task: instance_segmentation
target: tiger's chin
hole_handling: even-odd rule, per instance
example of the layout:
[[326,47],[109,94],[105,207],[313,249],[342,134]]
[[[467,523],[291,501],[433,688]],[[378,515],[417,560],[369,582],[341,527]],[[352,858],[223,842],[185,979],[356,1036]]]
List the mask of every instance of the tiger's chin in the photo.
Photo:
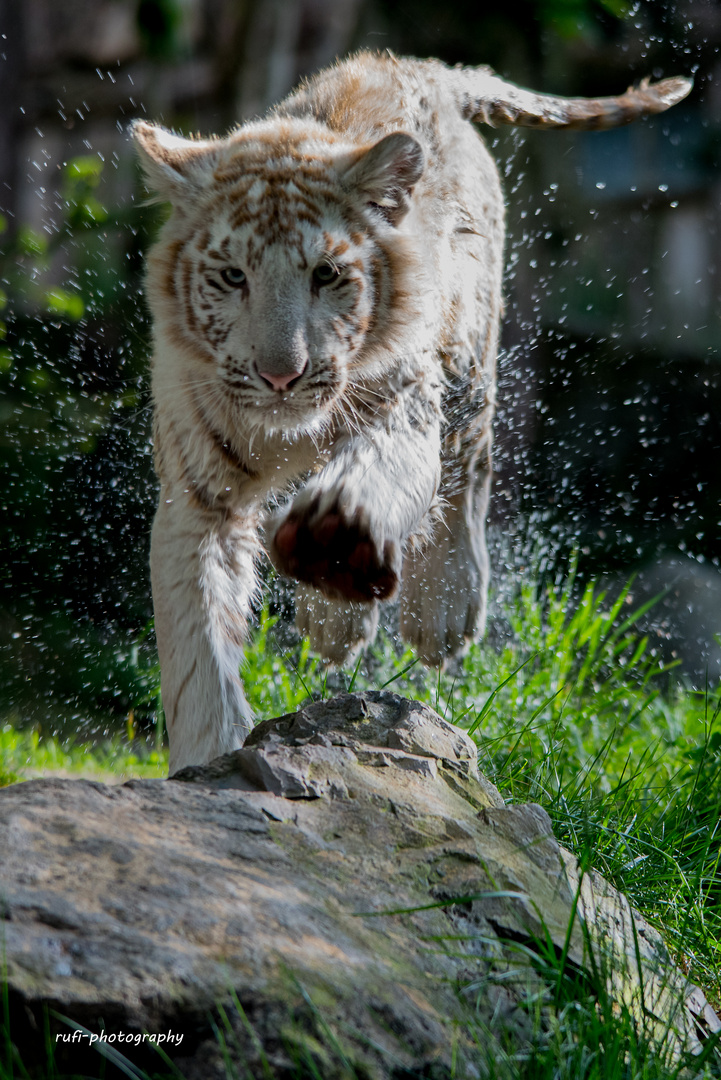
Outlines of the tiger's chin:
[[342,399],[347,379],[338,379],[334,386],[325,385],[322,391],[305,394],[280,394],[269,400],[240,406],[238,412],[244,419],[248,427],[274,437],[280,435],[292,441],[306,435],[312,437],[327,429]]
[[278,402],[266,408],[258,407],[243,410],[244,425],[252,432],[270,438],[282,437],[285,441],[294,442],[306,436],[312,438],[319,436],[330,426],[337,397],[322,403],[304,406],[299,404]]

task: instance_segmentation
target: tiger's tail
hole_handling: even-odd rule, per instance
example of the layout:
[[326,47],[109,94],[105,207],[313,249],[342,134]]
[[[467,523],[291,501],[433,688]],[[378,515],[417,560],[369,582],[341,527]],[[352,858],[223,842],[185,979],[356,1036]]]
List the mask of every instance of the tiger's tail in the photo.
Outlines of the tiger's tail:
[[653,84],[647,78],[618,97],[590,98],[567,98],[538,93],[520,88],[498,77],[488,68],[459,68],[452,69],[457,99],[465,119],[492,125],[510,125],[540,129],[561,128],[580,130],[601,130],[625,125],[645,116],[665,111],[686,97],[693,87],[693,80],[682,76],[669,78]]

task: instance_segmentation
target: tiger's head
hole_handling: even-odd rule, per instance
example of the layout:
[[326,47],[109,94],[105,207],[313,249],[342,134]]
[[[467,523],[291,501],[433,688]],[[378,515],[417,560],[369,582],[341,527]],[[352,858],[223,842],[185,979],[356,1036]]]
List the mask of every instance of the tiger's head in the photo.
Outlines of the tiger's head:
[[311,431],[324,426],[348,384],[387,368],[414,318],[412,275],[418,272],[419,252],[404,224],[425,163],[418,140],[399,131],[369,145],[352,146],[315,121],[277,118],[245,125],[224,139],[185,140],[142,120],[133,129],[149,185],[173,210],[148,261],[148,286],[158,334],[184,361],[184,377],[196,381],[216,409],[251,430],[292,432]]

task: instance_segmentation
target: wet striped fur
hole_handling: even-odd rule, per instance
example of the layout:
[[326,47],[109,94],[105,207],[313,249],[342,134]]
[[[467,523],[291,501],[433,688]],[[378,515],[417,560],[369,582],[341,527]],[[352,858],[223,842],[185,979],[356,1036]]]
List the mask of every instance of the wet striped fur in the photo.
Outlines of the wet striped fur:
[[[149,185],[173,210],[148,258],[147,289],[154,320],[153,380],[156,466],[162,488],[152,536],[151,568],[163,695],[170,739],[170,771],[205,761],[241,745],[252,723],[240,676],[243,644],[257,587],[257,564],[265,546],[279,571],[298,579],[297,623],[327,660],[342,663],[376,632],[378,602],[400,593],[401,632],[427,663],[438,664],[483,632],[488,572],[483,526],[488,497],[504,233],[504,208],[496,167],[469,121],[588,128],[611,126],[666,108],[689,92],[690,83],[678,78],[599,101],[563,100],[519,90],[488,72],[364,52],[317,75],[261,120],[238,127],[225,138],[183,139],[153,124],[137,122],[133,130]],[[263,522],[271,500],[286,504]]]

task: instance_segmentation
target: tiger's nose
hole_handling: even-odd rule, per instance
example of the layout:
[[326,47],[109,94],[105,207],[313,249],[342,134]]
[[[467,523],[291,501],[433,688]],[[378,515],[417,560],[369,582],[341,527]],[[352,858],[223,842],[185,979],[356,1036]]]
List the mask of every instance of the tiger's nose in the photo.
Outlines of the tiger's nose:
[[281,392],[290,389],[302,376],[307,366],[307,360],[304,360],[303,364],[300,370],[281,374],[269,372],[258,371],[258,376],[274,390]]

